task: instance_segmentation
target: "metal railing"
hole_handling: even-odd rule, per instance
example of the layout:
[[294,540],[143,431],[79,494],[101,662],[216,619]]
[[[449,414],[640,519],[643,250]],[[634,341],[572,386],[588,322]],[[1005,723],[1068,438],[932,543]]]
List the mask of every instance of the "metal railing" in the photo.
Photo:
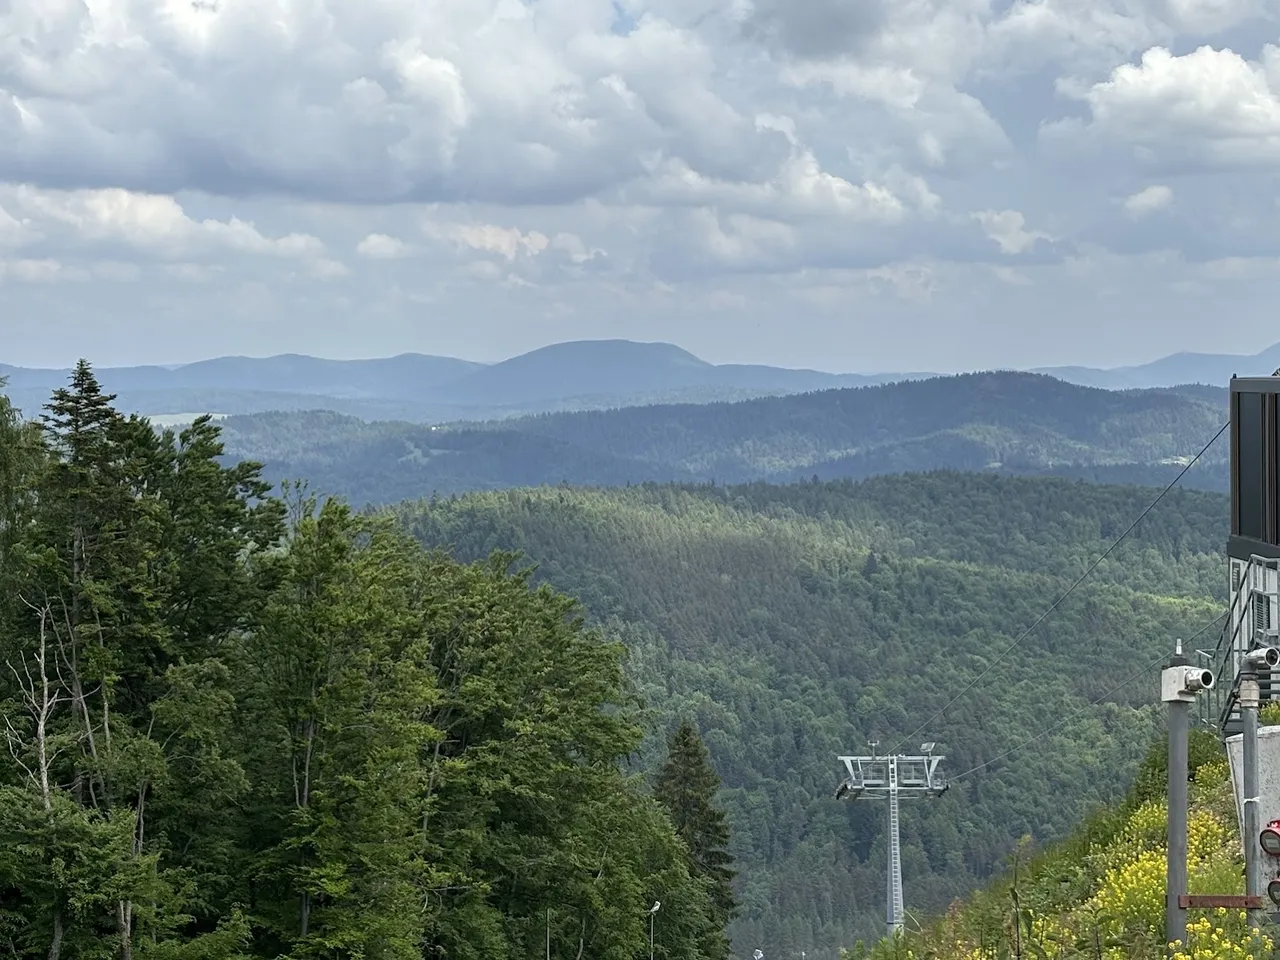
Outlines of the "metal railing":
[[[1205,725],[1217,730],[1224,738],[1235,732],[1238,721],[1238,680],[1241,663],[1245,654],[1259,646],[1275,646],[1280,640],[1280,630],[1273,612],[1280,597],[1280,560],[1252,555],[1246,563],[1240,581],[1233,591],[1227,617],[1214,650],[1196,652],[1208,657],[1217,682],[1208,695],[1200,698],[1200,719]],[[1261,700],[1266,701],[1277,699],[1271,675],[1260,676]]]

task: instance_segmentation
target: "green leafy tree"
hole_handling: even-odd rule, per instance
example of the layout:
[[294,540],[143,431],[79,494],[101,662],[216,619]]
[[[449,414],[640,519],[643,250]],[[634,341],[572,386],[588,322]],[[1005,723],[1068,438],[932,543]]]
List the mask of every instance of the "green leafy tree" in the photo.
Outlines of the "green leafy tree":
[[273,538],[273,508],[249,501],[264,490],[251,463],[226,470],[215,461],[221,450],[200,442],[201,423],[178,437],[117,413],[86,362],[79,363],[67,388],[57,390],[42,419],[44,467],[25,477],[8,470],[2,502],[26,504],[24,521],[11,527],[7,576],[16,599],[0,633],[0,709],[12,767],[0,775],[8,794],[0,844],[25,853],[0,869],[0,901],[16,904],[15,940],[45,956],[111,956],[129,960],[136,952],[201,949],[239,936],[234,913],[207,877],[219,864],[201,857],[219,845],[210,828],[226,817],[244,782],[224,748],[232,725],[229,675],[217,657],[220,643],[251,619],[253,606],[245,591],[253,556]]

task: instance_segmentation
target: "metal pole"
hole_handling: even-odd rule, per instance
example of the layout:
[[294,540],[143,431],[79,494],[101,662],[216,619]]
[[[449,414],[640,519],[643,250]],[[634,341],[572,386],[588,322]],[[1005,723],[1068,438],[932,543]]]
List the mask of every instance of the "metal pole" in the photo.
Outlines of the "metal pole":
[[[1186,944],[1187,911],[1179,904],[1179,897],[1187,891],[1187,809],[1189,702],[1174,699],[1169,702],[1168,732],[1168,821],[1166,911],[1166,941]],[[1186,666],[1188,661],[1181,655],[1181,642],[1169,667]]]
[[889,759],[889,810],[887,918],[888,932],[891,937],[903,929],[903,894],[901,870],[897,756]]
[[653,960],[654,954],[654,928],[655,914],[652,910],[650,913],[650,960]]
[[[1254,667],[1246,661],[1242,669],[1239,690],[1240,713],[1242,722],[1242,825],[1244,837],[1246,896],[1258,896],[1262,894],[1262,866],[1258,842],[1259,831],[1258,816],[1258,733],[1259,685]],[[1257,926],[1262,920],[1262,910],[1250,910],[1250,922]]]

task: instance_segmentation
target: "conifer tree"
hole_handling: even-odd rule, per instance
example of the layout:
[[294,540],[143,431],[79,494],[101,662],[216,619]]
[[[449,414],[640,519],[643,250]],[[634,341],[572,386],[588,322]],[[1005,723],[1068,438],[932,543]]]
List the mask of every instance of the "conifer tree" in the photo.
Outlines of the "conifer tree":
[[715,799],[721,781],[712,766],[707,748],[692,723],[686,718],[668,740],[668,757],[657,778],[654,795],[667,810],[677,833],[689,849],[690,873],[705,880],[708,884],[716,919],[722,927],[737,915],[737,903],[731,886],[735,873],[728,849],[729,831],[724,812],[716,806]]

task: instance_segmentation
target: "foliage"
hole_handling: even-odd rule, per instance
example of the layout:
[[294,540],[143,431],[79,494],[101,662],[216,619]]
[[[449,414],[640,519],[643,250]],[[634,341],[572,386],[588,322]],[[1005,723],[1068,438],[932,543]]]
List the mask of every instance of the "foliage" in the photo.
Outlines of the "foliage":
[[618,642],[587,626],[573,601],[512,571],[510,554],[467,565],[425,550],[391,522],[295,491],[273,499],[254,462],[223,466],[219,430],[205,417],[178,434],[120,414],[83,362],[37,426],[23,425],[0,403],[3,606],[0,615],[0,946],[6,957],[190,960],[449,957],[459,960],[526,960],[554,948],[556,955],[626,960],[649,954],[648,904],[663,900],[653,951],[664,960],[709,960],[723,941],[723,916],[669,815],[624,765],[643,737]]
[[[1272,954],[1275,944],[1271,931],[1249,925],[1247,913],[1220,909],[1189,917],[1186,943],[1164,943],[1167,814],[1163,799],[1146,798],[1140,781],[1118,807],[1102,811],[1063,842],[1028,857],[1020,850],[1007,874],[966,901],[955,901],[943,917],[926,927],[868,947],[860,943],[842,954],[847,960],[940,957],[988,960],[1015,956],[1117,960],[1153,960],[1169,956],[1176,960],[1238,960]],[[1190,761],[1194,776],[1188,829],[1189,890],[1193,893],[1243,894],[1241,849],[1225,759],[1215,738],[1203,735],[1199,755]],[[1166,748],[1159,742],[1153,746],[1146,767]]]
[[[839,479],[945,468],[1013,474],[1051,474],[1102,482],[1164,485],[1178,474],[1184,461],[1216,433],[1225,418],[1225,393],[1191,389],[1114,392],[1076,386],[1034,374],[986,373],[728,403],[659,405],[438,425],[362,421],[328,412],[263,414],[224,421],[230,455],[265,462],[266,475],[275,481],[306,476],[317,490],[361,504],[384,504],[426,494],[553,484],[613,486],[654,481],[739,483],[754,480]],[[1185,477],[1184,484],[1226,490],[1226,443],[1221,443]]]
[[950,776],[986,767],[957,781],[944,797],[905,806],[902,835],[907,907],[916,915],[944,907],[958,892],[980,884],[1024,833],[1047,841],[1063,835],[1099,806],[1122,795],[1142,761],[1143,746],[1161,728],[1155,664],[1175,636],[1189,637],[1219,613],[1226,589],[1221,549],[1227,522],[1225,497],[1174,490],[1052,615],[996,661],[1150,502],[1151,492],[1068,481],[940,473],[837,483],[490,492],[402,505],[393,512],[419,539],[468,560],[515,548],[537,564],[537,578],[580,598],[601,627],[627,644],[629,674],[650,709],[641,763],[654,770],[664,761],[661,733],[687,717],[698,726],[723,785],[718,798],[731,827],[740,915],[731,927],[737,955],[833,957],[839,945],[878,936],[884,926],[884,808],[832,801],[841,754],[862,751],[870,738],[892,747],[985,672],[981,681],[920,732],[919,740],[937,740]]
[[732,857],[727,850],[730,834],[724,812],[715,805],[720,782],[710,762],[708,751],[691,722],[686,719],[674,731],[668,741],[668,757],[656,776],[655,797],[667,809],[677,833],[689,851],[690,873],[708,884],[718,925],[718,942],[708,951],[727,958],[729,945],[722,932],[725,925],[737,915],[737,905],[732,886],[735,872],[732,868]]

